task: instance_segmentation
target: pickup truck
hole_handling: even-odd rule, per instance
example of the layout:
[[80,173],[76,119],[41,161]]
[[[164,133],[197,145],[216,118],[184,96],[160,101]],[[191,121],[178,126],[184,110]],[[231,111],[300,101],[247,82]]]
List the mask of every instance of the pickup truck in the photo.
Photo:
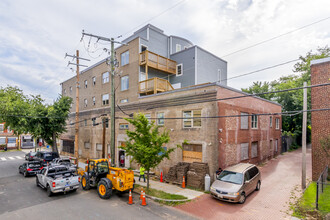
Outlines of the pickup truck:
[[76,172],[77,170],[77,165],[75,163],[75,158],[67,157],[63,157],[59,158],[55,158],[51,163],[50,161],[50,165],[63,165],[69,168],[69,170],[74,171],[72,172]]
[[41,187],[47,190],[47,195],[50,196],[54,193],[64,192],[65,193],[69,191],[76,191],[79,187],[80,177],[70,170],[67,166],[59,165],[58,166],[54,165],[55,166],[48,166],[43,168],[40,173],[36,175],[36,185]]

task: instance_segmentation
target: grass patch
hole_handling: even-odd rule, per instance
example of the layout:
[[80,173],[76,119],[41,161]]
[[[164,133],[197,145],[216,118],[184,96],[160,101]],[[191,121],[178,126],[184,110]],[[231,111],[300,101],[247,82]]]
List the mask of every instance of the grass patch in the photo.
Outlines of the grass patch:
[[[149,188],[147,191],[146,187],[142,186],[138,184],[135,184],[135,188],[134,191],[138,193],[142,192],[141,191],[141,188],[144,188],[143,189],[147,195],[158,198],[162,199],[171,200],[183,200],[188,199],[187,197],[180,195],[167,193],[163,191],[155,189]],[[176,205],[186,203],[184,202],[179,201],[177,202],[171,202],[156,200],[158,202],[162,204],[174,206]]]
[[11,149],[13,150],[6,150],[8,151],[2,150],[0,150],[0,152],[9,152],[22,151],[20,148],[20,150],[16,149]]
[[324,192],[321,194],[319,194],[319,202],[318,204],[319,210],[316,210],[316,182],[312,182],[309,186],[305,191],[303,195],[296,203],[292,205],[293,212],[293,216],[300,218],[308,218],[313,217],[318,219],[322,219],[326,214],[330,212],[330,185],[324,185]]

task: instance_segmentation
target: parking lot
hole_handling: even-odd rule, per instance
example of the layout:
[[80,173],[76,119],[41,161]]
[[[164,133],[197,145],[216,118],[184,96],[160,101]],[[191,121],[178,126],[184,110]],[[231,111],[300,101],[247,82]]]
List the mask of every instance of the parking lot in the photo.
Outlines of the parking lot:
[[[154,219],[158,218],[165,219],[194,219],[189,215],[170,207],[162,206],[152,201],[147,200],[148,205],[144,207],[141,206],[137,195],[133,194],[134,205],[127,205],[128,199],[128,194],[121,196],[115,194],[108,200],[103,200],[99,198],[95,189],[88,191],[84,191],[80,188],[77,192],[70,192],[66,194],[61,193],[50,197],[46,196],[46,191],[36,186],[35,177],[30,177],[24,178],[23,175],[18,173],[18,169],[19,165],[25,162],[24,158],[25,152],[6,152],[0,154],[0,219],[67,219],[134,219]],[[1,158],[7,158],[3,161]]]

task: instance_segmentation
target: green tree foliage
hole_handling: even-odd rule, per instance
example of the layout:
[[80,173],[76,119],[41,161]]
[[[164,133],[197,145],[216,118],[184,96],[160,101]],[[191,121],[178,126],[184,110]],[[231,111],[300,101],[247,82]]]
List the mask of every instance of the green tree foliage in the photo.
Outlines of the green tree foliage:
[[142,113],[134,115],[133,119],[125,119],[135,127],[134,131],[126,131],[128,138],[127,142],[125,147],[121,147],[126,151],[126,154],[132,156],[134,161],[136,161],[139,165],[144,167],[147,172],[147,189],[149,189],[149,173],[151,168],[154,168],[165,158],[169,159],[170,152],[174,152],[175,148],[168,149],[166,150],[163,148],[164,144],[168,143],[170,139],[169,136],[168,131],[159,132],[159,127],[153,124],[155,123],[150,121]]
[[[299,56],[300,61],[295,64],[293,71],[297,73],[290,75],[281,77],[277,80],[270,82],[254,82],[253,85],[246,89],[242,89],[242,91],[254,94],[262,92],[283,90],[293,88],[299,87],[303,87],[303,83],[305,82],[309,85],[311,85],[311,75],[310,64],[312,60],[324,58],[330,56],[330,49],[327,45],[323,48],[318,48],[316,52],[309,51],[305,56]],[[290,111],[303,110],[303,90],[294,90],[294,91],[269,94],[260,97],[270,100],[275,101],[282,105],[282,112]],[[302,126],[302,113],[297,115],[289,116],[284,116],[282,119],[282,130],[289,132],[294,133],[297,138],[298,144],[301,144]],[[309,141],[310,139],[311,126],[310,119],[310,114],[308,114],[308,130],[307,128],[308,136]],[[311,100],[310,89],[308,89],[308,102],[307,100],[309,110],[312,107],[310,106]]]
[[56,144],[56,138],[65,131],[66,120],[67,120],[72,99],[68,97],[60,97],[51,105],[44,104],[44,100],[38,95],[29,97],[24,95],[22,90],[21,90],[16,87],[9,86],[4,88],[0,88],[0,121],[6,122],[5,126],[14,130],[15,134],[19,135],[25,133],[30,133],[36,138],[42,137],[47,143],[52,143],[54,151],[57,151]]

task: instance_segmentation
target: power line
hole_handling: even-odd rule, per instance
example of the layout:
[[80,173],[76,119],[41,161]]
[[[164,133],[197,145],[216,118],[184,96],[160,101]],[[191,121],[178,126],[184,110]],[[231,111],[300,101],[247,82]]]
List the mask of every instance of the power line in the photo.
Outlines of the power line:
[[330,18],[330,17],[328,17],[323,19],[322,19],[315,22],[311,23],[307,25],[305,25],[294,30],[281,34],[271,38],[257,43],[247,47],[240,49],[236,51],[234,51],[228,54],[221,56],[221,58],[229,56],[237,53],[251,48],[265,43],[276,39],[281,37],[292,33],[308,27],[321,22],[326,20]]

